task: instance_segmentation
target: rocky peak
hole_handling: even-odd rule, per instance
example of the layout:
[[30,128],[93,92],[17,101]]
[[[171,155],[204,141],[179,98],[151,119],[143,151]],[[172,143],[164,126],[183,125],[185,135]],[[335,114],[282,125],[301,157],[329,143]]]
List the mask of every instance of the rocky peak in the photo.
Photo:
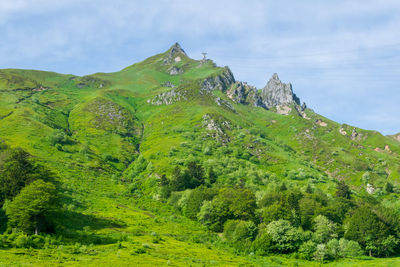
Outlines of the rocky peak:
[[295,104],[300,105],[300,100],[293,92],[291,83],[283,83],[281,82],[277,73],[274,73],[272,77],[268,82],[266,86],[262,90],[262,96],[264,104],[269,108],[279,106],[286,106],[291,104]]
[[164,58],[164,64],[168,64],[181,61],[181,57],[187,57],[187,55],[180,45],[178,44],[180,43],[176,43],[168,50],[168,54],[166,58]]
[[169,50],[169,56],[172,57],[180,56],[184,55],[182,56],[187,56],[187,55],[180,45],[178,44],[180,43],[175,43]]

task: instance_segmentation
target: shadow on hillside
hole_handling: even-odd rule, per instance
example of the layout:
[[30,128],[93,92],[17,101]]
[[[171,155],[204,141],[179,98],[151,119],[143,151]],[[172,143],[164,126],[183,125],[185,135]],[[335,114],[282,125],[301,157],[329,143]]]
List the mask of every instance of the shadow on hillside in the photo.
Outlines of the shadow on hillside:
[[95,233],[99,230],[122,228],[126,227],[125,223],[108,218],[103,218],[92,215],[83,214],[73,211],[60,211],[55,214],[54,221],[54,229],[57,234],[62,236],[65,242],[78,242],[82,244],[108,244],[115,243],[121,240],[122,234],[112,230],[105,234]]

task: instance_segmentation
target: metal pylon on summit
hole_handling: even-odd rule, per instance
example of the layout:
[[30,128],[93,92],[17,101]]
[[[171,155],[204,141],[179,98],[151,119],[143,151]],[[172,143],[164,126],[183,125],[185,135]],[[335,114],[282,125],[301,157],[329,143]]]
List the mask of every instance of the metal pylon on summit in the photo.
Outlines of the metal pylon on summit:
[[206,59],[206,57],[207,53],[205,52],[200,53],[203,55],[203,59],[201,60],[205,61]]

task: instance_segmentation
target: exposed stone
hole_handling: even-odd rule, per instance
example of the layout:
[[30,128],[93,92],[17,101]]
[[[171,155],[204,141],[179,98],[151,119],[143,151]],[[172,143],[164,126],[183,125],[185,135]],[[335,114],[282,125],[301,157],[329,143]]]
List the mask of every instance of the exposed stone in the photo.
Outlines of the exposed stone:
[[[278,76],[275,72],[272,77],[268,82],[266,86],[262,90],[262,98],[265,106],[269,108],[279,106],[287,106],[293,104],[300,105],[300,99],[293,93],[292,86],[290,83],[285,84],[280,81]],[[304,103],[304,107],[306,107],[305,105]]]
[[179,91],[175,89],[170,90],[172,91],[165,92],[160,94],[156,96],[152,99],[148,99],[147,102],[153,105],[160,105],[164,104],[166,105],[170,105],[176,102],[184,100],[188,100],[187,99],[185,92],[186,91],[181,90]]
[[229,102],[220,98],[221,97],[217,97],[216,96],[215,101],[217,104],[218,105],[229,109],[235,112],[236,111],[232,104]]
[[168,69],[168,73],[171,75],[177,75],[183,73],[183,69],[181,68],[175,67],[177,66],[173,66]]
[[232,84],[231,88],[227,91],[227,96],[233,101],[237,103],[255,106],[258,107],[262,107],[266,108],[258,91],[256,87],[248,85],[247,83],[241,82],[237,82],[233,84]]
[[385,145],[384,150],[388,152],[391,152],[391,150],[389,146],[390,145]]
[[209,77],[202,81],[200,85],[201,90],[209,91],[218,90],[225,92],[235,81],[234,77],[232,73],[228,67],[225,67],[223,72],[222,73],[218,75],[213,77]]
[[288,115],[292,110],[292,108],[288,106],[284,105],[280,106],[282,105],[277,105],[279,106],[276,106],[277,113],[283,115]]
[[366,189],[367,193],[372,194],[375,192],[375,187],[374,189],[373,185],[368,183]]
[[176,43],[169,49],[167,57],[163,59],[163,64],[165,65],[170,64],[174,62],[178,62],[180,61],[182,56],[187,56],[185,52],[178,43]]
[[347,133],[344,129],[344,128],[341,127],[339,130],[339,133],[345,136],[347,135]]
[[40,87],[32,89],[32,91],[35,91],[36,92],[48,90],[50,88],[46,88],[41,85]]
[[323,127],[327,127],[327,123],[322,121],[321,119],[317,119],[315,122],[316,124]]
[[215,138],[223,143],[226,143],[230,141],[229,136],[224,132],[227,130],[231,130],[232,126],[230,121],[226,120],[224,117],[216,115],[210,114],[204,114],[202,118],[202,126],[208,131],[207,135],[213,138]]

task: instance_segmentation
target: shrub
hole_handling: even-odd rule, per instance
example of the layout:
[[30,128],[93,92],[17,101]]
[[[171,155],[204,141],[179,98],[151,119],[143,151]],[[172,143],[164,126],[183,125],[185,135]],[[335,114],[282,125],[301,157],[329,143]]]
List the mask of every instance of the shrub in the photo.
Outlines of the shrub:
[[299,247],[299,251],[298,249],[301,258],[303,259],[310,260],[312,259],[317,247],[317,245],[314,241],[310,240],[309,240],[305,242]]
[[251,243],[255,236],[257,232],[257,226],[252,221],[230,220],[225,223],[224,228],[224,235],[228,242],[236,248],[241,251],[247,251],[250,249]]
[[279,221],[274,221],[268,224],[266,228],[267,232],[271,237],[274,244],[274,251],[281,253],[288,253],[297,250],[300,245],[305,239],[305,235],[301,228],[296,228],[292,227],[289,221],[283,220],[277,220]]

